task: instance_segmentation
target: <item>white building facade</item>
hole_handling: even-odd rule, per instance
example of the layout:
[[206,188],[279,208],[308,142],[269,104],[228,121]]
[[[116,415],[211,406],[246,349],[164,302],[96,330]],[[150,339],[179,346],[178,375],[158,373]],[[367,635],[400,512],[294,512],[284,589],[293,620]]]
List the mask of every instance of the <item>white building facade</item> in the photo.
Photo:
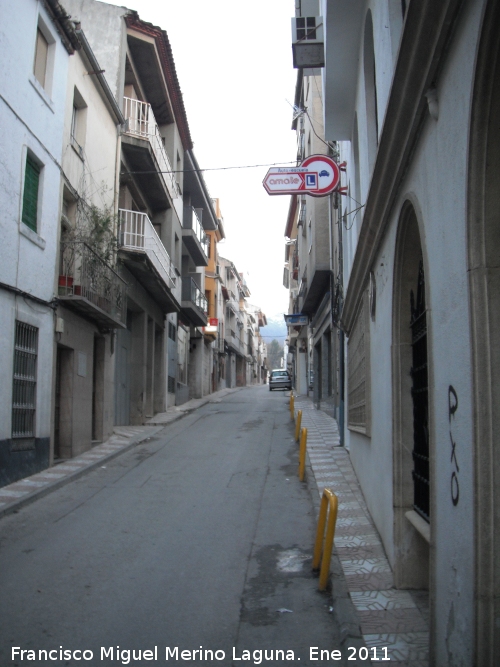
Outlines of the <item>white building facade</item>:
[[78,455],[110,437],[114,428],[115,352],[114,341],[117,329],[126,327],[126,283],[118,274],[116,264],[118,225],[118,177],[117,168],[121,134],[125,120],[82,29],[76,29],[81,47],[70,60],[67,82],[67,93],[62,160],[63,167],[58,280],[58,295],[53,429],[54,459],[66,459]]
[[0,328],[0,368],[3,379],[0,404],[1,423],[0,444],[0,484],[3,485],[47,467],[50,462],[50,445],[55,316],[54,311],[61,183],[61,157],[66,99],[66,84],[69,59],[78,43],[72,27],[57,1],[23,0],[15,4],[2,1],[1,50],[3,66],[0,73],[0,122],[3,130],[0,190],[2,239],[0,279],[0,309],[2,313]]
[[498,445],[495,392],[499,386],[498,314],[500,294],[498,278],[499,242],[497,208],[500,174],[497,145],[500,122],[498,30],[500,23],[500,3],[496,0],[426,2],[322,0],[320,10],[325,27],[323,85],[325,108],[325,140],[336,143],[348,168],[342,182],[348,195],[339,199],[343,255],[343,293],[342,328],[347,336],[345,442],[372,516],[382,538],[397,587],[430,590],[430,665],[494,665],[500,649],[500,562],[499,557],[500,517],[494,491],[498,488]]

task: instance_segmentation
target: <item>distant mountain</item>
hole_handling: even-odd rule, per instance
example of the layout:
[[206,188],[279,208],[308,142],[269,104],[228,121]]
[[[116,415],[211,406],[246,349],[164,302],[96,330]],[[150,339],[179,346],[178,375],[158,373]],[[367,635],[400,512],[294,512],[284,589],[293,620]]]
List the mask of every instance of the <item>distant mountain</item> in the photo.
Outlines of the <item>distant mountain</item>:
[[266,343],[269,344],[273,339],[277,340],[283,347],[284,341],[288,334],[288,331],[284,319],[283,314],[278,314],[278,315],[267,318],[267,326],[260,328],[260,332]]

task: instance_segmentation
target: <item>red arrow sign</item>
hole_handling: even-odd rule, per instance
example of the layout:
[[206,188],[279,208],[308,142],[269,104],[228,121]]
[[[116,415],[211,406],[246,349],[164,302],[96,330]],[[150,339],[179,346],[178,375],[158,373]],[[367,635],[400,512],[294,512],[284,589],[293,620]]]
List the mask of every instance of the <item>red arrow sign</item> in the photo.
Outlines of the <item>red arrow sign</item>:
[[292,168],[273,168],[269,170],[262,184],[269,195],[296,194],[302,193],[320,197],[325,196],[337,189],[340,183],[340,171],[333,159],[325,155],[312,155],[305,159],[300,166]]

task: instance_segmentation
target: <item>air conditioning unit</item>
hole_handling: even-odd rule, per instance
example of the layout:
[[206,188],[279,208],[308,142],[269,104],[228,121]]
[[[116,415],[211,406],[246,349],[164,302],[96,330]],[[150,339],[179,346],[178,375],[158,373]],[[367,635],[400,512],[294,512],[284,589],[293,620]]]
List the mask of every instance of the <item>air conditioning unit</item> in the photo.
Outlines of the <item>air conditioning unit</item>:
[[323,16],[309,16],[307,17],[296,17],[292,18],[292,37],[293,67],[299,69],[324,67],[324,41]]

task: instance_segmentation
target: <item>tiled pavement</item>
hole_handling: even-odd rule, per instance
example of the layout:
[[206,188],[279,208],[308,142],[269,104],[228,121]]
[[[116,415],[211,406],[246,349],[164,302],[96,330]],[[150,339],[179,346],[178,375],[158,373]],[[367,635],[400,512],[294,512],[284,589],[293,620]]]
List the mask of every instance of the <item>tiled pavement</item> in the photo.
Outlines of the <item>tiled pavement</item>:
[[428,597],[426,593],[393,589],[392,572],[380,538],[370,516],[351,463],[348,451],[340,446],[340,438],[336,421],[320,410],[315,409],[311,399],[297,395],[295,399],[295,411],[302,409],[302,426],[307,428],[307,450],[309,462],[321,497],[324,488],[329,488],[338,496],[339,506],[334,545],[343,570],[350,599],[357,613],[362,636],[371,658],[375,647],[377,659],[372,665],[379,665],[387,646],[387,655],[394,667],[428,667]]

